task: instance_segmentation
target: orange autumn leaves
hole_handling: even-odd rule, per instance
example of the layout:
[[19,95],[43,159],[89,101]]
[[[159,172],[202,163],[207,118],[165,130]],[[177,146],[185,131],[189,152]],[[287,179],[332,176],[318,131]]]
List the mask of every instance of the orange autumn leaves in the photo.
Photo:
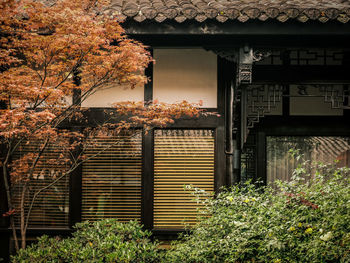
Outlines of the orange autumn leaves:
[[[13,230],[16,248],[19,248],[15,228],[20,228],[22,247],[25,247],[25,240],[31,209],[26,209],[24,204],[34,204],[38,195],[66,175],[70,174],[87,159],[76,151],[89,136],[89,128],[84,131],[86,115],[80,108],[79,101],[83,101],[100,89],[114,85],[132,88],[147,82],[147,78],[142,73],[153,60],[144,45],[127,37],[117,18],[109,16],[105,11],[109,3],[103,0],[1,0],[0,5],[0,137],[1,153],[0,160],[7,197],[9,211],[4,213],[10,217],[10,226]],[[209,114],[198,108],[201,104],[192,104],[185,101],[173,104],[160,103],[156,101],[152,103],[136,102],[126,102],[117,104],[101,126],[101,120],[91,120],[89,115],[89,123],[98,123],[98,127],[94,127],[93,131],[107,132],[113,129],[115,133],[141,126],[147,130],[153,127],[164,127],[180,117],[196,117]],[[36,191],[32,196],[28,195],[30,188],[29,181],[43,172],[44,165],[55,165],[56,172],[50,174],[53,182]],[[11,186],[8,176],[13,184],[20,185],[21,199],[15,212],[10,190]],[[21,216],[20,226],[16,226],[13,217],[14,213]],[[76,132],[69,128],[73,123],[77,126]],[[13,156],[23,147],[21,156]],[[59,166],[65,166],[64,171],[58,172]],[[78,98],[72,103],[73,93]]]
[[[80,90],[81,98],[76,101],[83,100],[102,87],[114,84],[122,84],[131,88],[147,81],[146,77],[140,74],[152,60],[149,53],[142,44],[128,38],[118,20],[105,14],[107,2],[100,0],[65,0],[45,1],[23,0],[2,0],[0,5],[0,136],[1,154],[0,158],[7,197],[10,222],[17,250],[18,244],[15,228],[19,227],[22,239],[22,247],[25,247],[25,238],[31,211],[24,209],[24,204],[37,202],[35,198],[46,186],[34,193],[34,197],[28,200],[29,181],[40,173],[43,162],[61,163],[70,166],[67,171],[72,172],[80,163],[72,154],[82,137],[81,129],[78,133],[61,127],[69,127],[69,121],[81,116],[79,103],[72,104],[73,93]],[[13,183],[20,184],[21,198],[16,214],[21,214],[20,226],[14,226],[13,214],[14,208],[12,202],[8,175]],[[28,152],[24,151],[20,156],[16,156],[20,149],[28,147],[32,150]],[[54,178],[60,173],[50,173],[54,182],[60,178]],[[58,158],[47,157],[53,150]]]
[[199,108],[201,106],[201,102],[199,103],[190,103],[184,100],[184,101],[176,103],[163,103],[156,100],[151,103],[135,102],[131,101],[116,103],[113,105],[116,110],[117,116],[131,116],[126,120],[120,121],[117,125],[117,129],[128,129],[134,127],[144,127],[144,129],[148,130],[153,127],[164,127],[175,122],[175,120],[184,117],[195,117],[212,115],[216,115],[216,113],[207,112],[203,109]]
[[[153,60],[142,44],[127,38],[118,21],[103,14],[105,7],[100,1],[83,0],[79,1],[71,1],[63,0],[45,4],[39,1],[8,1],[2,4],[3,9],[0,14],[4,14],[0,28],[2,34],[1,41],[1,64],[10,67],[0,75],[1,86],[0,99],[8,101],[11,97],[12,104],[30,107],[37,107],[42,105],[49,106],[66,103],[63,98],[72,94],[72,90],[77,88],[72,79],[79,68],[81,82],[79,87],[83,92],[83,97],[88,95],[95,90],[107,84],[127,84],[131,87],[145,82],[146,78],[142,75],[135,73],[140,72]],[[11,16],[5,16],[9,12]]]
[[[128,38],[125,34],[117,19],[106,15],[104,11],[108,5],[107,1],[85,0],[74,1],[64,0],[57,1],[5,0],[0,2],[0,101],[7,106],[0,110],[0,138],[2,142],[8,143],[13,139],[27,140],[29,137],[44,138],[57,136],[56,128],[64,121],[79,115],[79,105],[72,105],[72,95],[75,90],[81,90],[81,101],[106,85],[122,84],[131,88],[135,86],[146,82],[146,77],[140,74],[152,60],[149,53],[142,44]],[[73,78],[79,78],[79,85],[75,82]]]

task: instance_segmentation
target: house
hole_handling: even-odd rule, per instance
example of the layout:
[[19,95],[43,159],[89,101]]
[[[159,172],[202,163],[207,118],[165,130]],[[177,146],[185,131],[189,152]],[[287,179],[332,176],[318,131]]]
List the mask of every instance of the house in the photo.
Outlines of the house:
[[[196,216],[196,205],[183,190],[183,184],[191,184],[209,191],[218,191],[223,186],[248,180],[270,183],[277,179],[289,179],[296,162],[288,157],[289,148],[297,148],[309,159],[328,162],[338,158],[340,165],[349,165],[350,113],[349,89],[350,79],[350,2],[342,0],[275,1],[233,0],[135,0],[131,1],[113,0],[107,13],[125,20],[124,27],[130,36],[149,46],[156,61],[156,65],[150,65],[146,72],[151,81],[143,87],[126,92],[116,87],[109,88],[94,95],[84,102],[82,106],[91,108],[91,114],[102,116],[101,111],[117,98],[121,100],[131,99],[136,100],[175,102],[184,99],[195,102],[202,99],[204,108],[220,113],[220,117],[209,116],[205,118],[180,120],[166,129],[157,129],[146,134],[140,131],[122,138],[99,138],[101,145],[117,140],[123,141],[102,156],[92,159],[75,172],[75,176],[61,183],[53,194],[60,197],[58,203],[50,202],[50,193],[42,202],[48,202],[37,209],[37,215],[28,234],[33,237],[43,234],[68,234],[75,223],[87,219],[94,220],[108,216],[116,217],[122,220],[137,219],[160,238],[171,238],[184,229],[183,222],[194,223]],[[0,246],[5,256],[10,249],[11,240],[7,222],[2,219],[0,227]],[[1,193],[1,207],[5,207],[5,199]],[[96,152],[98,148],[91,148],[89,154]]]

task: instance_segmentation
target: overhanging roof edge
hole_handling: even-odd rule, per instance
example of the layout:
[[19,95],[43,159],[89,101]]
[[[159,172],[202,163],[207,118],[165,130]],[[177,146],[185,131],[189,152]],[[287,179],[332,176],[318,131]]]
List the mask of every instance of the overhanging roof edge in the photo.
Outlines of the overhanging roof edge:
[[267,21],[263,22],[259,21],[248,21],[244,23],[241,23],[237,21],[229,21],[224,23],[220,23],[214,20],[210,21],[210,20],[200,23],[195,21],[187,21],[181,24],[171,21],[161,23],[157,23],[153,21],[144,21],[141,23],[131,20],[127,20],[122,24],[128,34],[135,35],[217,35],[254,35],[258,36],[271,35],[284,35],[288,36],[295,35],[319,36],[323,35],[328,37],[341,35],[346,36],[350,36],[350,23],[342,24],[335,21],[322,24],[315,21],[307,23],[301,23],[294,21],[289,21],[284,23],[280,23],[275,21]]

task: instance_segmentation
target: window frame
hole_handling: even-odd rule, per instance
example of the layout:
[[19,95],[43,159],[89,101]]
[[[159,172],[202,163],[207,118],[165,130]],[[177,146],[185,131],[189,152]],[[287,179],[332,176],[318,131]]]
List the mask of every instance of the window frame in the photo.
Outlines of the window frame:
[[350,135],[350,116],[348,108],[344,112],[343,116],[271,116],[267,116],[261,120],[261,121],[252,131],[252,136],[255,136],[256,142],[256,175],[253,181],[262,181],[263,186],[267,184],[266,136],[341,136],[346,137]]
[[[225,121],[226,87],[227,83],[224,77],[225,71],[225,60],[217,56],[217,108],[202,108],[209,111],[214,111],[218,113],[219,117],[215,116],[201,117],[194,119],[186,118],[178,120],[164,129],[208,129],[213,130],[214,134],[214,190],[216,194],[221,187],[226,185],[226,174],[225,135]],[[180,230],[166,230],[168,229],[156,230],[153,229],[153,206],[154,184],[154,130],[152,129],[146,132],[143,129],[142,136],[142,162],[141,185],[141,223],[147,229],[152,230],[153,234],[158,237],[167,239],[172,237],[176,238],[178,233],[184,231]],[[70,190],[70,211],[69,215],[70,221],[70,229],[76,223],[81,221],[82,187],[82,165],[71,174]],[[145,71],[146,76],[149,78],[149,82],[144,85],[144,101],[153,101],[153,66],[151,63]],[[104,108],[93,108],[88,112],[93,116],[99,116],[103,112]],[[78,152],[82,149],[77,149],[77,154]],[[150,49],[151,54],[154,52]]]

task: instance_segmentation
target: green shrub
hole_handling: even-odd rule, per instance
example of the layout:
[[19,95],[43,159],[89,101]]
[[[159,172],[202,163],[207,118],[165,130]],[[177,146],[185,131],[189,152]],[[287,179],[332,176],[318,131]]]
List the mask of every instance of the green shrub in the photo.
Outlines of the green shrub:
[[294,179],[290,182],[278,183],[277,190],[267,187],[258,189],[251,184],[233,187],[218,194],[217,198],[211,201],[207,210],[211,217],[203,219],[190,235],[185,235],[181,241],[175,244],[172,250],[167,253],[165,262],[295,262],[350,262],[350,190],[349,169],[317,164],[313,169],[312,175],[305,175],[307,169],[301,166],[296,170]]
[[21,250],[16,256],[12,257],[12,262],[91,262],[159,262],[159,255],[156,243],[152,243],[149,238],[151,234],[149,231],[144,231],[140,225],[136,222],[132,221],[128,223],[121,223],[113,219],[107,219],[93,223],[86,222],[80,223],[75,226],[76,230],[71,238],[61,239],[57,238],[51,238],[44,236],[39,239],[38,243]]

